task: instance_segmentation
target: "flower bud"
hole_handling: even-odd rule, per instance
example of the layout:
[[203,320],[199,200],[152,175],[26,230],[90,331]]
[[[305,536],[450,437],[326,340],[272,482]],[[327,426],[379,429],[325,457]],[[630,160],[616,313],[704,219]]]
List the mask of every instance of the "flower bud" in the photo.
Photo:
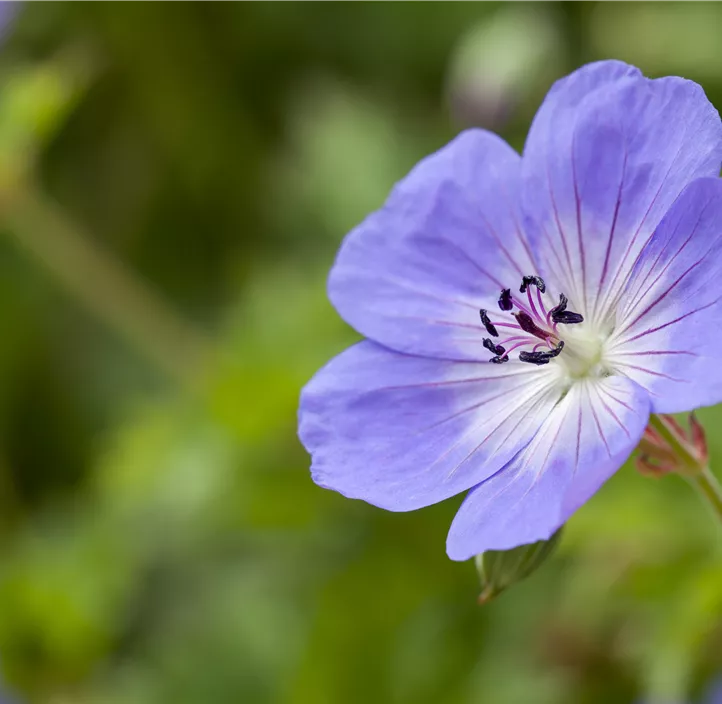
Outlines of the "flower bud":
[[526,100],[534,94],[536,87],[552,81],[555,74],[559,74],[564,58],[557,25],[553,16],[546,7],[525,8],[521,11],[512,5],[500,7],[493,16],[470,26],[460,38],[450,57],[446,83],[446,90],[453,120],[461,127],[479,126],[491,129],[504,127],[515,118]]
[[650,417],[650,424],[646,429],[639,445],[636,460],[637,469],[644,475],[658,477],[671,473],[693,476],[702,471],[707,464],[708,452],[705,434],[703,428],[693,413],[690,413],[686,429],[672,415],[659,415]]
[[511,586],[524,579],[540,567],[553,552],[558,545],[562,532],[560,527],[549,539],[503,551],[488,551],[475,556],[475,563],[480,579],[482,591],[479,597],[479,604],[487,603]]

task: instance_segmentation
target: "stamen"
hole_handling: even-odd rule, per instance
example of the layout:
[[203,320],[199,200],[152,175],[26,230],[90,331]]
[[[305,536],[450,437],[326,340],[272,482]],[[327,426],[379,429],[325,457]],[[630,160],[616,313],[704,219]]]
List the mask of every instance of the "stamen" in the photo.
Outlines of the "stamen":
[[518,308],[519,310],[524,312],[533,317],[532,313],[530,309],[523,300],[518,297],[512,297],[512,304]]
[[542,293],[537,287],[536,291],[538,304],[543,315],[546,315],[547,312],[544,304],[542,298]]
[[497,322],[492,324],[496,327],[501,327],[510,328],[516,331],[519,331],[519,327],[518,324],[512,323],[505,323]]
[[569,301],[563,293],[560,296],[560,303],[549,311],[549,315],[555,324],[575,324],[583,322],[584,317],[580,314],[565,310]]
[[515,317],[521,328],[526,332],[542,340],[547,340],[551,335],[551,334],[539,328],[528,314],[524,312],[514,314]]
[[530,344],[529,340],[527,338],[526,340],[519,342],[515,344],[511,347],[507,349],[506,350],[506,354],[508,355],[514,350],[520,347]]
[[559,304],[550,310],[549,313],[552,318],[556,315],[565,311],[568,303],[567,297],[562,293],[560,293],[560,300]]
[[[534,317],[541,321],[541,317],[538,312],[532,297],[531,286],[527,290],[527,295],[530,306],[532,312]],[[539,293],[539,289],[537,287],[536,291]]]
[[525,336],[513,336],[503,340],[498,344],[502,345],[506,345],[509,343],[519,341],[527,341],[528,343],[528,338]]
[[530,276],[523,276],[522,283],[520,290],[521,293],[525,293],[529,285],[533,285],[537,287],[541,292],[541,293],[545,293],[546,289],[545,283],[541,277],[534,275]]
[[487,313],[486,309],[480,309],[480,315],[481,321],[485,328],[488,333],[493,337],[497,337],[499,336],[496,328],[491,322]]
[[[546,365],[561,353],[565,344],[558,331],[558,324],[574,324],[583,322],[584,318],[581,314],[567,310],[568,300],[564,294],[560,294],[559,304],[548,310],[542,296],[546,291],[546,285],[543,279],[536,275],[522,276],[520,293],[527,294],[525,300],[512,293],[510,288],[502,288],[497,301],[501,312],[511,312],[515,319],[515,324],[504,322],[492,322],[487,310],[481,308],[479,312],[481,321],[490,337],[483,338],[483,347],[493,354],[490,363],[501,364],[509,361],[511,352],[519,348],[529,347],[532,351],[521,351],[518,357],[520,361],[538,365]],[[502,340],[491,339],[499,337],[498,328],[509,328]],[[536,288],[535,298],[531,286]]]
[[504,347],[500,345],[495,345],[493,341],[489,338],[483,338],[483,346],[493,354],[496,355],[502,355],[507,351]]
[[503,311],[507,312],[513,309],[513,304],[510,289],[502,289],[498,302],[499,308]]
[[581,314],[569,311],[565,311],[557,315],[553,322],[560,324],[576,324],[581,323],[585,320]]
[[520,361],[531,363],[537,365],[543,365],[548,364],[550,360],[554,358],[560,354],[564,346],[564,342],[560,341],[558,345],[552,350],[544,352],[530,352],[522,351],[519,355]]

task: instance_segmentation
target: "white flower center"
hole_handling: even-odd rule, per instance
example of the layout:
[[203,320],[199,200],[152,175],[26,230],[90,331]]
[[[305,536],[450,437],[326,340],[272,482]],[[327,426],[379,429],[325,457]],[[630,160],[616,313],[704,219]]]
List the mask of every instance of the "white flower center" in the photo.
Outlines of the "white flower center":
[[612,373],[612,369],[606,358],[605,349],[609,335],[596,330],[593,326],[585,322],[579,325],[571,326],[566,326],[563,334],[564,346],[563,354],[559,355],[555,361],[562,366],[566,375],[570,381],[588,378],[596,378],[608,376]]

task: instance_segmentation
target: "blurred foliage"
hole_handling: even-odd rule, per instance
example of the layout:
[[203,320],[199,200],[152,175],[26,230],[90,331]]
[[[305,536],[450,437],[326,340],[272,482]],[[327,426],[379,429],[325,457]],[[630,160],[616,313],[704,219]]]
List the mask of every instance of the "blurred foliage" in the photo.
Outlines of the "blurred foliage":
[[[444,555],[445,534],[459,500],[411,514],[390,514],[319,489],[309,479],[307,457],[295,437],[298,390],[320,365],[355,339],[325,300],[325,277],[342,235],[380,202],[396,179],[467,124],[496,128],[518,148],[550,81],[587,61],[610,56],[637,62],[649,76],[675,72],[702,82],[712,101],[722,106],[722,51],[715,32],[722,16],[720,4],[268,3],[58,3],[1,4],[0,99],[0,317],[6,330],[0,350],[0,659],[8,698],[45,704],[322,704],[353,703],[617,704],[645,697],[671,702],[699,692],[722,665],[722,560],[719,535],[680,479],[653,481],[624,468],[567,526],[560,548],[537,574],[482,608],[473,564],[452,564]],[[722,411],[710,408],[700,415],[710,434],[712,459],[722,458]]]

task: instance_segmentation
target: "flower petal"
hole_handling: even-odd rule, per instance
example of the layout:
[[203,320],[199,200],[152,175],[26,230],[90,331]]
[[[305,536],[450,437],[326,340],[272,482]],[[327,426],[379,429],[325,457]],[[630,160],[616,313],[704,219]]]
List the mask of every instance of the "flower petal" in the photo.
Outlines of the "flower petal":
[[712,685],[709,690],[705,699],[705,704],[722,704],[722,680],[718,677]]
[[317,484],[390,510],[412,510],[438,502],[479,483],[499,469],[529,442],[561,394],[557,364],[544,369],[522,364],[459,363],[397,354],[366,340],[343,352],[319,372],[302,391],[298,435],[313,458],[312,475]]
[[522,276],[534,272],[518,222],[519,155],[493,133],[469,129],[439,151],[423,160],[395,187],[383,208],[371,215],[346,237],[329,278],[329,296],[343,318],[362,334],[386,346],[402,352],[451,359],[479,360],[489,358],[480,345],[483,334],[479,319],[479,308],[496,308],[500,289],[520,282]]
[[657,413],[683,412],[722,401],[722,289],[722,179],[697,180],[687,188],[670,210],[643,251],[618,307],[615,333],[609,344],[608,359],[614,366],[646,389],[651,394],[653,411]]
[[653,80],[642,77],[637,70],[615,61],[586,66],[554,86],[532,124],[523,157],[523,200],[525,212],[530,216],[530,236],[534,249],[544,252],[543,269],[549,282],[568,295],[575,310],[581,311],[589,321],[604,321],[611,312],[638,255],[667,210],[688,183],[701,176],[718,176],[722,159],[722,122],[698,84],[674,76]]
[[465,560],[487,550],[502,550],[548,538],[621,466],[636,446],[648,421],[649,403],[646,392],[623,376],[576,383],[550,415],[532,442],[499,472],[470,491],[452,523],[447,542],[447,552],[452,559]]

